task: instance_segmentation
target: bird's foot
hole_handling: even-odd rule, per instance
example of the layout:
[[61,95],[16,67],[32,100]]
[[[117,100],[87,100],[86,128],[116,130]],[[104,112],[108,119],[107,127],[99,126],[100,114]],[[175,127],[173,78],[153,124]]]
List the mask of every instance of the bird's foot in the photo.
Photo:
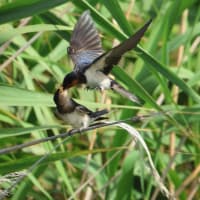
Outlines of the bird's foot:
[[102,92],[103,92],[104,88],[100,86],[95,87],[94,89],[99,91]]
[[86,90],[89,91],[87,90],[91,90],[95,89],[95,88],[88,86],[86,86]]
[[100,86],[92,87],[87,86],[86,89],[87,90],[100,90],[101,92],[105,89],[104,88]]
[[89,89],[90,91],[90,87],[87,86],[85,89],[88,91]]

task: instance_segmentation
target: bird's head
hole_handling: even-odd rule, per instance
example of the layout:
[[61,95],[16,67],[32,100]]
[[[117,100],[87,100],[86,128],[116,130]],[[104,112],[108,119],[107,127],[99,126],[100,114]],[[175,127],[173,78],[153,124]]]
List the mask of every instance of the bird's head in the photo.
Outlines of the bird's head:
[[78,84],[79,84],[79,78],[77,73],[73,71],[72,72],[66,75],[63,81],[62,85],[64,89],[68,89]]

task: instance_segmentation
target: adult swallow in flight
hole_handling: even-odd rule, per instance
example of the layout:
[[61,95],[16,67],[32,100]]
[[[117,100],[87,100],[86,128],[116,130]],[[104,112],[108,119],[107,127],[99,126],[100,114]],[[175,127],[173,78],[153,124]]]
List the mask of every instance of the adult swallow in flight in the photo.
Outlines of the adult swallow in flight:
[[123,54],[132,49],[136,47],[142,37],[150,24],[152,20],[149,20],[144,26],[128,39],[123,42],[109,51],[104,53],[101,44],[100,38],[96,29],[90,16],[89,11],[85,11],[81,16],[76,24],[70,40],[70,45],[68,48],[68,53],[72,60],[75,66],[73,71],[65,76],[63,83],[63,87],[65,88],[65,85],[69,84],[69,78],[71,82],[71,86],[78,84],[86,84],[88,88],[95,89],[93,88],[98,88],[102,90],[110,88],[131,100],[132,102],[140,103],[137,97],[129,92],[108,76],[113,67],[119,62]]
[[60,87],[55,93],[54,97],[54,101],[56,105],[57,108],[56,115],[65,122],[72,126],[73,128],[81,130],[90,126],[92,122],[98,121],[100,120],[107,119],[106,117],[102,117],[102,115],[104,115],[108,113],[108,110],[106,109],[94,112],[83,106],[84,105],[79,104],[70,97],[67,89],[65,89],[62,87]]

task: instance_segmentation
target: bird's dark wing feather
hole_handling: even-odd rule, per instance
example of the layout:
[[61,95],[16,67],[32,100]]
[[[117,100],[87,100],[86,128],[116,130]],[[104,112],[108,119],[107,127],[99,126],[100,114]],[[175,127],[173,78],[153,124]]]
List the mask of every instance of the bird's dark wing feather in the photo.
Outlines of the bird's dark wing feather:
[[103,53],[100,38],[91,18],[90,15],[89,11],[85,11],[81,16],[76,24],[71,37],[70,42],[70,46],[68,49],[68,53],[70,56],[77,69],[78,70],[79,70],[83,67],[90,64],[98,57]]
[[80,104],[79,104],[73,100],[74,103],[76,104],[75,109],[81,114],[79,115],[83,115],[88,114],[90,117],[91,118],[96,121],[96,120],[100,120],[107,119],[106,117],[102,117],[100,116],[104,115],[108,113],[108,111],[109,110],[105,109],[98,111],[96,111],[94,112],[90,110],[86,107]]
[[78,103],[74,100],[72,99],[73,102],[75,106],[75,108],[80,114],[81,115],[85,115],[86,114],[91,115],[93,112],[86,107]]
[[117,46],[112,49],[106,53],[105,53],[99,57],[93,62],[91,67],[96,68],[96,70],[100,70],[104,72],[105,74],[109,74],[115,64],[116,65],[120,60],[122,55],[128,51],[129,51],[137,46],[137,45],[146,31],[149,25],[151,24],[152,20],[150,20],[140,29],[132,36],[128,39],[121,43]]
[[97,119],[101,116],[109,113],[110,112],[106,109],[104,109],[99,111],[93,112],[92,112],[90,116],[93,118],[97,118]]

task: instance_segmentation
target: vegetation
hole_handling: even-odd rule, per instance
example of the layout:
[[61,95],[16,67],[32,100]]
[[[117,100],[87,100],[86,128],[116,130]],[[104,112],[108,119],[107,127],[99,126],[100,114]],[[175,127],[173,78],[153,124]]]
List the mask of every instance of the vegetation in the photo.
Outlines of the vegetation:
[[[70,129],[68,125],[60,123],[54,115],[55,107],[53,100],[53,95],[56,89],[61,83],[65,75],[73,69],[73,65],[66,51],[73,26],[82,12],[89,9],[102,39],[104,49],[108,50],[132,34],[151,18],[154,20],[136,49],[126,54],[118,65],[112,72],[113,76],[130,91],[137,95],[144,103],[140,107],[112,91],[103,92],[86,90],[82,87],[71,89],[71,95],[80,103],[93,110],[100,108],[110,108],[109,120],[120,120],[139,115],[150,115],[139,123],[127,122],[138,130],[147,144],[156,167],[163,178],[165,184],[180,200],[199,199],[200,193],[200,134],[200,73],[199,69],[200,57],[199,45],[200,41],[200,16],[199,1],[195,0],[174,1],[148,0],[137,1],[131,0],[87,0],[28,0],[2,0],[0,4],[0,72],[0,149],[63,133]],[[83,134],[42,143],[5,154],[0,154],[0,193],[14,184],[10,199],[116,199],[165,199],[160,193],[148,167],[145,153],[126,132],[113,126],[108,127],[92,130]],[[19,180],[25,169],[30,171],[29,175],[25,179]],[[160,115],[151,115],[152,112],[160,112]]]

